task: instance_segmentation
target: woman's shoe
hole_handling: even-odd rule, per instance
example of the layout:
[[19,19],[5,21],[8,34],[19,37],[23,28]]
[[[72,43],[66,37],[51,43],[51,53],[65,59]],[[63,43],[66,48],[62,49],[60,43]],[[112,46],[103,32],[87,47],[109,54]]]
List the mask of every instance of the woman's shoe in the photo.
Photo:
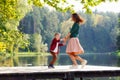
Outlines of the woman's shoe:
[[74,65],[70,66],[70,69],[77,69],[78,67],[78,65]]
[[86,66],[87,62],[87,60],[83,60],[85,61],[81,62],[81,68],[84,68]]

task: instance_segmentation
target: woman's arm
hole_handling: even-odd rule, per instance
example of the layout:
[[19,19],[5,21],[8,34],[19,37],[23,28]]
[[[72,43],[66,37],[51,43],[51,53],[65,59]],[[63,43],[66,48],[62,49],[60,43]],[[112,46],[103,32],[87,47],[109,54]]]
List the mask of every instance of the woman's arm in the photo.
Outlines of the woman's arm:
[[65,38],[66,39],[68,40],[70,37],[71,33],[68,33]]
[[63,39],[63,40],[66,44],[67,41],[70,37],[71,33],[68,33]]
[[79,25],[78,24],[74,24],[72,27],[72,28],[68,34],[67,34],[65,38],[63,38],[64,42],[65,42],[69,39],[71,34],[75,33],[79,28]]

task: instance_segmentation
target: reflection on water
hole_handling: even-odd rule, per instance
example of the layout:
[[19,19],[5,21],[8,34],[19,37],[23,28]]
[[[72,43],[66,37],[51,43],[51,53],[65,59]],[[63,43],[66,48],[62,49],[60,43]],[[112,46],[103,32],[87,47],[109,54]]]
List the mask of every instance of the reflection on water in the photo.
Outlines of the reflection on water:
[[[44,66],[48,64],[51,59],[51,56],[43,56],[37,55],[33,56],[29,55],[31,56],[16,56],[12,57],[2,58],[4,56],[0,56],[0,66]],[[94,53],[88,53],[90,54],[79,55],[82,57],[88,60],[88,64],[91,65],[95,65],[110,66],[118,66],[117,62],[118,64],[119,62],[117,61],[120,61],[116,55],[111,53],[102,53],[100,54],[96,53],[92,54]],[[64,54],[60,54],[62,55],[59,55],[58,59],[55,65],[70,65],[72,64],[70,59],[69,59],[68,55]],[[88,79],[88,78],[84,80],[120,80],[120,78],[118,77],[116,78],[111,77],[107,78],[92,78]],[[79,61],[78,63],[80,64]]]
[[19,65],[14,65],[17,66],[43,66],[47,65],[48,59],[48,58],[49,57],[45,56],[35,55],[37,56],[33,56],[29,57],[30,56],[24,57],[18,57],[19,59]]
[[[2,61],[0,66],[44,66],[48,64],[52,57],[53,56],[44,56],[36,55],[34,56],[19,56],[11,57],[7,58]],[[97,54],[93,53],[95,54],[90,53],[92,54],[88,53],[90,54],[79,55],[82,57],[88,60],[88,65],[93,65],[108,66],[118,66],[117,62],[118,64],[119,62],[117,61],[119,61],[117,56],[114,54],[107,53],[107,54],[105,53],[104,55],[103,53],[101,54],[95,53]],[[71,65],[72,63],[68,55],[66,54],[63,54],[59,55],[58,59],[55,65]],[[80,64],[79,61],[78,63]]]
[[[80,55],[81,57],[86,59],[87,61],[88,59],[88,65],[95,65],[108,66],[119,66],[117,65],[118,61],[118,57],[114,54],[108,53],[102,54],[104,53],[100,54],[101,53],[97,54],[99,53],[94,54],[96,53],[92,54],[94,53],[90,53],[88,54]],[[70,59],[69,59],[68,55],[59,55],[57,63],[57,65],[71,65],[72,64]],[[50,61],[50,59],[52,58],[48,57],[48,61]]]

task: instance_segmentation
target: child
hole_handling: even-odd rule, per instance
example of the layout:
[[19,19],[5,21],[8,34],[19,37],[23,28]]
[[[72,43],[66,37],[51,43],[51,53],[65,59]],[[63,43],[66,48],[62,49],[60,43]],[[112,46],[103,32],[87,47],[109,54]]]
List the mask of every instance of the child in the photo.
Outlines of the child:
[[62,46],[66,45],[64,43],[60,43],[60,39],[61,35],[60,33],[55,33],[54,38],[52,41],[50,48],[50,53],[51,53],[53,58],[52,59],[52,60],[49,65],[48,68],[54,68],[54,63],[56,62],[59,51],[59,47]]

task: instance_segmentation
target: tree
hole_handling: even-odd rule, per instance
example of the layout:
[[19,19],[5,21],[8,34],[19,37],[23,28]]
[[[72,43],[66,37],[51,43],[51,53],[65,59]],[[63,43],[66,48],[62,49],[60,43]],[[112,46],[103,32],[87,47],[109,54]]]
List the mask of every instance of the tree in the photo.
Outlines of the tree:
[[31,52],[38,52],[38,53],[42,52],[46,52],[48,50],[47,45],[48,44],[44,44],[42,40],[42,36],[40,34],[36,33],[34,34],[32,34],[28,35],[29,39],[28,39],[30,43],[30,45],[28,47]]
[[120,50],[120,12],[118,16],[119,17],[118,22],[118,32],[117,43],[116,42],[118,50]]
[[[8,44],[13,48],[9,50],[14,50],[15,47],[16,49],[16,45],[18,44],[14,44],[19,39],[15,39],[21,37],[22,40],[25,44],[26,40],[23,36],[25,35],[24,34],[20,32],[17,28],[19,24],[19,22],[27,13],[33,9],[32,7],[35,6],[43,7],[43,6],[47,4],[47,5],[52,7],[59,11],[67,12],[66,11],[74,12],[73,7],[73,5],[69,4],[68,0],[0,0],[0,27],[1,33],[0,31],[1,36],[0,34],[1,39],[0,41],[3,42],[9,42],[4,44]],[[47,21],[43,23],[44,24],[40,24],[36,26],[43,25],[44,25],[37,29],[35,29],[39,31],[38,32],[44,27],[44,29],[51,30],[50,32],[48,31],[51,37],[52,35],[52,33],[58,30],[57,26],[56,25],[59,21],[58,22],[53,24],[52,22],[53,22],[57,21],[57,17],[54,17],[55,15],[54,13],[53,15],[51,11],[52,16],[50,15],[46,15],[50,17],[50,18],[46,17],[47,16],[44,16],[43,20],[40,21],[45,21],[45,20]],[[98,5],[103,2],[108,1],[106,0],[96,0],[98,1],[90,0],[81,0],[83,1],[79,0],[81,1],[79,2],[83,4],[83,8],[87,11],[85,12],[91,12],[90,9],[90,8]],[[11,46],[9,40],[9,38],[13,40],[14,41],[12,45]],[[51,27],[49,28],[47,25],[46,28],[45,25],[45,23],[47,24],[47,22],[49,23]],[[49,29],[53,26],[56,26],[55,29],[56,30]],[[47,35],[46,35],[47,37],[46,41],[47,43],[47,39],[51,39],[52,38]],[[16,33],[21,36],[18,37],[12,37],[16,35]],[[30,17],[32,23],[34,20],[32,22],[32,18],[34,17]],[[12,36],[9,36],[9,34],[10,32]],[[115,0],[108,0],[111,1],[117,1]],[[52,18],[55,18],[53,19],[51,21],[51,17]],[[13,47],[12,47],[13,44],[15,46]],[[42,32],[44,33],[46,34],[46,32]],[[45,37],[42,38],[45,39]],[[60,26],[59,24],[58,26]],[[26,27],[25,25],[24,27]],[[11,52],[13,51],[9,51]]]
[[[117,34],[114,32],[116,32],[117,20],[117,14],[113,14],[112,12],[101,13],[99,12],[95,14],[85,14],[81,12],[80,11],[80,15],[81,15],[86,19],[86,23],[83,25],[81,25],[80,29],[79,38],[80,42],[85,50],[85,51],[89,53],[92,52],[96,52],[96,53],[100,52],[104,53],[105,52],[109,52],[116,51],[116,38]],[[64,36],[65,35],[69,32],[70,26],[72,26],[71,22],[72,24],[72,22],[68,20],[66,22],[66,20],[62,22],[62,26],[60,28],[61,34],[62,32]]]
[[17,49],[20,47],[26,46],[28,43],[26,39],[24,38],[24,34],[20,32],[17,28],[17,27],[19,24],[19,22],[25,15],[30,9],[28,4],[23,0],[0,0],[0,5],[1,3],[0,8],[0,42],[3,42],[7,47],[7,51],[11,53],[13,53],[19,50]]
[[11,30],[10,29],[14,30],[12,29],[16,30],[18,25],[19,25],[19,22],[25,15],[30,9],[28,4],[23,0],[0,0],[1,5],[0,6],[0,19],[1,27],[0,28],[1,28],[5,27],[3,28],[9,30],[7,29]]

